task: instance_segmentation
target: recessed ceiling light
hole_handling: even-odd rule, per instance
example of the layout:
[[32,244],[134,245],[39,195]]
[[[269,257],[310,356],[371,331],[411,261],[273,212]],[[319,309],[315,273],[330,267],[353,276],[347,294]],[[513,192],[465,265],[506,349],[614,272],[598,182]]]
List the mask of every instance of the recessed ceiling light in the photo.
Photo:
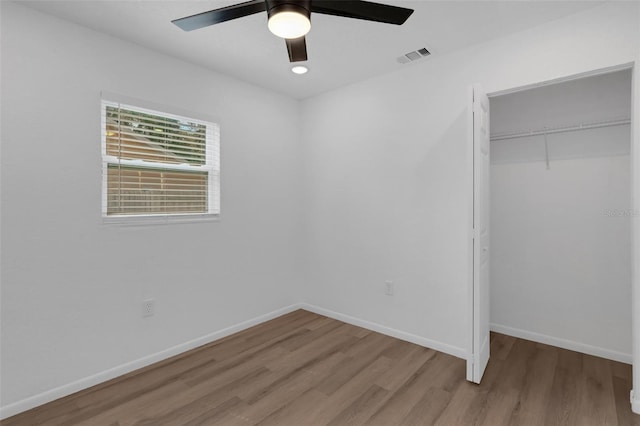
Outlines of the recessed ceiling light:
[[295,66],[291,68],[291,71],[296,74],[304,74],[308,72],[308,68],[304,66]]

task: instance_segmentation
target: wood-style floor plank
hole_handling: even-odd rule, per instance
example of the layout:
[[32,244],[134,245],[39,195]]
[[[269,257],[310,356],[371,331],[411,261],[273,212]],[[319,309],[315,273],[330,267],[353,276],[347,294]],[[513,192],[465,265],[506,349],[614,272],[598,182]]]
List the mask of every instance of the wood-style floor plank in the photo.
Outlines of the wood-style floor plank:
[[280,408],[273,412],[257,424],[263,426],[276,426],[289,424],[294,425],[302,425],[309,424],[310,408],[320,407],[324,407],[327,399],[327,395],[314,389],[310,389]]
[[584,355],[576,352],[560,350],[558,354],[558,362],[554,375],[554,381],[551,391],[552,396],[547,407],[547,412],[545,418],[545,425],[575,425],[579,424],[581,394],[585,391],[580,385],[582,381],[582,367]]
[[557,351],[544,349],[536,349],[532,358],[530,358],[526,367],[526,372],[520,393],[518,403],[511,416],[508,424],[514,424],[531,425],[535,424],[539,425],[544,423],[546,413],[535,407],[544,407],[548,405],[557,361]]
[[423,365],[432,357],[437,353],[433,350],[421,347],[413,344],[411,350],[404,356],[398,359],[396,363],[392,366],[390,370],[377,379],[375,383],[385,389],[394,392],[412,376]]
[[464,379],[465,375],[465,365],[464,361],[442,353],[438,352],[423,364],[394,392],[385,405],[378,409],[364,424],[384,426],[398,423],[407,416],[423,396],[425,391],[431,387],[439,389],[451,394]]
[[428,388],[422,397],[413,407],[402,421],[402,425],[414,426],[429,425],[434,424],[441,417],[443,412],[450,402],[452,398],[451,393],[442,389],[434,388]]
[[361,424],[373,414],[386,398],[389,392],[386,390],[374,384],[370,387],[348,406],[344,409],[327,424],[330,426],[335,426]]
[[316,425],[470,425],[621,425],[640,426],[640,417],[630,412],[631,366],[624,364],[495,333],[491,337],[491,358],[481,385],[465,382],[465,362],[457,358],[303,310],[299,310],[110,381],[4,420],[2,426],[72,426],[255,425],[311,426]]

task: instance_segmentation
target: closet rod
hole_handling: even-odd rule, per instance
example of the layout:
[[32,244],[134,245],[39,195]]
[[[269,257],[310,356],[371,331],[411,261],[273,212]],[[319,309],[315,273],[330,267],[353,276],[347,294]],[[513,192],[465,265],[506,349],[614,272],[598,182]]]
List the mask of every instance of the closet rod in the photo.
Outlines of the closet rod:
[[557,133],[561,133],[575,131],[609,127],[630,124],[631,120],[629,119],[622,120],[619,120],[599,123],[587,124],[582,124],[577,126],[561,128],[539,130],[526,132],[492,136],[489,140],[494,141],[541,135],[545,135]]

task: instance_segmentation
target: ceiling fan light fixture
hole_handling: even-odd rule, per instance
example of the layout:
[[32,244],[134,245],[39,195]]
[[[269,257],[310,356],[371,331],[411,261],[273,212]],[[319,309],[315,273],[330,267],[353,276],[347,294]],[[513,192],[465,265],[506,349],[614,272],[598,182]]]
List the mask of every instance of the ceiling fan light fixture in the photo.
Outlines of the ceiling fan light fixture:
[[268,29],[274,34],[279,37],[287,39],[296,39],[304,36],[310,31],[311,25],[309,11],[305,8],[290,4],[283,4],[269,10]]
[[172,20],[174,24],[185,31],[191,31],[228,21],[260,13],[267,11],[269,30],[278,37],[284,38],[290,63],[302,62],[308,60],[305,35],[310,31],[311,26],[310,17],[312,13],[398,25],[402,25],[409,17],[413,13],[412,9],[370,1],[356,0],[247,0],[240,3]]

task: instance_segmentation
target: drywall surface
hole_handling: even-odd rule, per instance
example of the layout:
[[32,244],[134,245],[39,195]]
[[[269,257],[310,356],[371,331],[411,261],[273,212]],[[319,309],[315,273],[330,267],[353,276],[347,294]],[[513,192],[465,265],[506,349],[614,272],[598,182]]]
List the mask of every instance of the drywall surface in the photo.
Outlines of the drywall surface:
[[[303,299],[311,304],[416,337],[460,356],[468,349],[470,185],[471,181],[467,127],[468,87],[478,82],[491,92],[638,60],[638,3],[611,3],[525,32],[443,56],[437,54],[402,71],[346,87],[304,102],[302,123],[296,127],[298,102],[6,2],[2,2],[2,383],[2,406],[154,353]],[[99,93],[101,89],[219,117],[222,131],[222,221],[215,223],[138,227],[103,226],[100,219]],[[157,314],[144,322],[140,317],[140,300],[155,297]],[[383,296],[384,280],[394,280],[396,296]]]
[[[491,144],[491,232],[492,246],[491,269],[491,322],[494,330],[627,362],[632,360],[631,315],[631,261],[630,124],[625,124],[544,135],[494,140]],[[630,69],[496,97],[491,100],[491,127],[494,134],[520,133],[535,130],[588,126],[594,123],[619,123],[631,117],[632,82]]]
[[[602,129],[550,135],[548,139],[550,158],[548,171],[544,161],[505,162],[491,165],[491,323],[495,330],[523,336],[533,333],[544,337],[547,343],[556,339],[559,346],[573,344],[572,349],[586,351],[605,357],[631,362],[632,343],[631,324],[631,276],[630,155],[618,155],[620,145],[630,145],[629,125]],[[569,144],[579,155],[581,142],[594,134],[605,144],[612,144],[612,155],[558,160],[553,154],[556,144]],[[541,143],[539,137],[523,139],[531,144]]]
[[[290,125],[298,113],[296,101],[14,4],[2,1],[2,273],[2,407],[55,388],[150,355],[292,304],[300,277],[298,257],[301,241],[299,129]],[[101,214],[100,93],[104,90],[215,117],[221,126],[222,217],[219,222],[177,224],[129,227],[102,224]],[[155,298],[156,316],[141,319],[141,300]]]
[[[592,9],[524,32],[447,55],[430,57],[399,72],[372,79],[321,95],[303,102],[306,186],[305,197],[309,260],[306,283],[306,303],[423,337],[456,354],[470,349],[471,207],[471,161],[468,128],[469,89],[472,84],[481,84],[488,93],[505,90],[630,62],[637,59],[639,44],[637,2],[609,2]],[[384,295],[384,280],[395,282],[395,296]]]
[[[632,69],[585,77],[556,84],[550,84],[523,91],[498,96],[491,99],[491,128],[492,136],[508,135],[546,129],[550,130],[571,127],[618,122],[630,119],[632,94]],[[625,143],[627,154],[630,146],[628,139]],[[580,150],[575,150],[576,155],[580,155]],[[610,147],[611,143],[606,143],[605,147]],[[617,137],[612,142],[617,142]]]
[[[640,185],[633,185],[632,202],[633,212],[631,225],[633,234],[632,247],[632,257],[633,261],[632,270],[632,299],[633,361],[633,390],[631,396],[632,412],[640,414],[640,380],[640,308],[640,263]],[[640,182],[640,122],[637,118],[640,114],[640,49],[638,49],[636,62],[634,67],[632,79],[633,83],[632,115],[634,119],[631,125],[631,132],[633,144],[631,149],[632,175],[632,182]],[[640,6],[637,11],[637,22],[640,27]]]

